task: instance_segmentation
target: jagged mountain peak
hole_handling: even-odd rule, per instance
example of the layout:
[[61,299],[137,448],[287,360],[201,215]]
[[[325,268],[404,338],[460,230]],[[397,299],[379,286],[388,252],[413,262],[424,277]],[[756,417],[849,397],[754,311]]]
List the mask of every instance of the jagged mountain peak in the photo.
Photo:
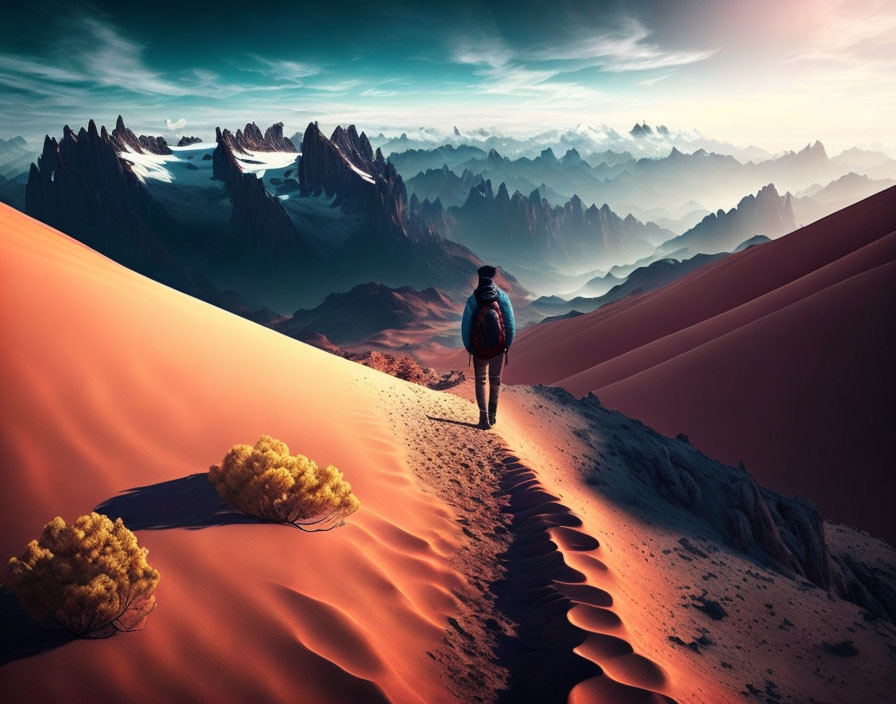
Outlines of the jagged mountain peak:
[[216,128],[216,140],[219,144],[223,141],[230,150],[237,153],[245,153],[249,151],[274,152],[298,152],[291,140],[283,136],[283,122],[272,124],[263,134],[255,122],[245,124],[244,129],[237,129],[235,134],[226,129]]
[[653,130],[646,122],[640,123],[636,123],[629,132],[632,136],[637,137],[643,137],[648,135],[653,134]]
[[559,160],[565,164],[575,164],[580,163],[584,161],[580,154],[576,148],[569,148],[564,156]]

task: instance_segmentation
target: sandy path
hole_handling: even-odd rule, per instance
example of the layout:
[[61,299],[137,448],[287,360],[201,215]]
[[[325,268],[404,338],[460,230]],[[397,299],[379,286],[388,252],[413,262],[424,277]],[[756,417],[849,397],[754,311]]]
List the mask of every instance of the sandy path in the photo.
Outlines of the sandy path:
[[450,624],[443,647],[435,654],[454,680],[452,691],[462,701],[489,701],[493,692],[501,702],[668,702],[669,681],[661,666],[634,652],[620,617],[613,609],[613,575],[602,561],[599,542],[582,530],[583,523],[558,497],[544,490],[535,469],[520,461],[498,429],[486,433],[473,426],[478,413],[472,403],[451,393],[415,392],[417,403],[391,412],[395,430],[409,454],[409,464],[436,496],[454,509],[466,539],[452,555],[452,565],[468,578],[466,590],[455,594],[463,605],[459,618]]

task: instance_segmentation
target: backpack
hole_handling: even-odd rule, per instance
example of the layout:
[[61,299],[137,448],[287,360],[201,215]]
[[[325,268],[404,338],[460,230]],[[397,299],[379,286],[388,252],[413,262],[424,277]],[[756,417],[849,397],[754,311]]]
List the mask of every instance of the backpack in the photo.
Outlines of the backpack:
[[471,333],[471,346],[473,355],[479,358],[490,358],[501,354],[506,348],[506,336],[503,318],[498,301],[492,302],[480,305],[473,323]]

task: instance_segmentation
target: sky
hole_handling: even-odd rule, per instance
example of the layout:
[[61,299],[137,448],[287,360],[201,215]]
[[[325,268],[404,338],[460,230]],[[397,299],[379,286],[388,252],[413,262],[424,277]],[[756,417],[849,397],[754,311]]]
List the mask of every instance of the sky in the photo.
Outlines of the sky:
[[59,2],[48,0],[4,9],[0,33],[0,138],[22,135],[38,144],[45,134],[60,136],[63,124],[79,127],[92,118],[111,127],[119,113],[135,132],[171,136],[189,134],[211,139],[215,125],[235,129],[253,120],[262,127],[282,120],[289,135],[317,119],[322,127],[353,123],[371,133],[394,133],[423,126],[468,130],[481,127],[521,135],[578,124],[606,124],[624,132],[639,120],[681,130],[697,129],[708,137],[776,151],[799,148],[819,138],[831,153],[853,146],[896,145],[896,3],[891,0],[637,0],[626,2],[581,1],[408,3],[383,0],[378,2],[198,3]]

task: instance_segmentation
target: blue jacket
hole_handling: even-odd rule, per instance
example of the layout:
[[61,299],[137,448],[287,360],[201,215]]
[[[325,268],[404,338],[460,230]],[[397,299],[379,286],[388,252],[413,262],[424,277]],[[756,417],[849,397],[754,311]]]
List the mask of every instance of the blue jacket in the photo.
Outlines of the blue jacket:
[[[462,319],[461,331],[464,347],[472,355],[471,342],[471,334],[472,324],[478,309],[478,303],[475,294],[471,294],[466,303]],[[513,340],[515,332],[515,324],[513,310],[509,297],[503,290],[498,289],[498,301],[504,323],[507,347],[509,348]]]

